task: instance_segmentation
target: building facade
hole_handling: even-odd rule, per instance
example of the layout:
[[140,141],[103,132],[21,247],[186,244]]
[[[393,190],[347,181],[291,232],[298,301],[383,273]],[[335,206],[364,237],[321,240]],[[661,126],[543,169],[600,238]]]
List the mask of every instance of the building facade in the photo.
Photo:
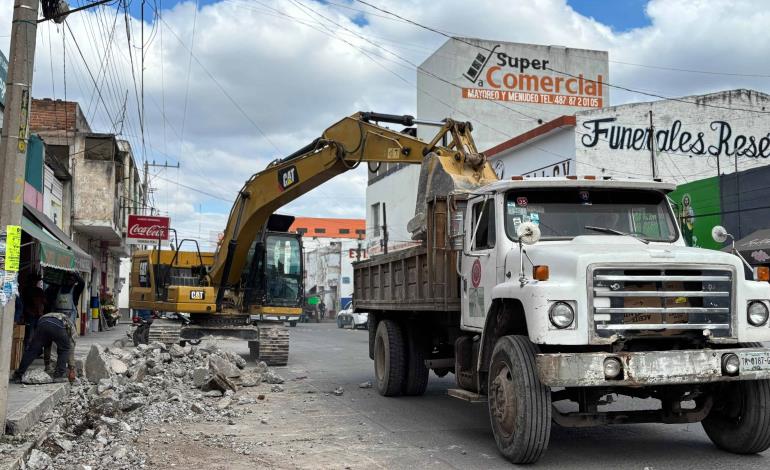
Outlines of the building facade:
[[[448,118],[471,122],[478,150],[488,149],[563,115],[571,115],[582,110],[599,108],[609,105],[609,93],[606,84],[609,80],[608,55],[606,51],[576,49],[563,47],[500,42],[471,38],[451,38],[420,65],[417,77],[417,115],[420,119],[438,121]],[[406,229],[408,221],[414,216],[420,168],[416,165],[383,165],[370,174],[367,189],[367,247],[373,254],[382,249],[383,236],[387,231],[388,249],[396,249],[412,246],[411,236]],[[433,138],[436,128],[427,126],[417,126],[416,135],[424,140]]]
[[125,242],[128,213],[140,213],[144,189],[132,150],[128,142],[117,138],[114,134],[93,132],[78,103],[46,99],[33,99],[30,115],[30,131],[41,139],[44,149],[43,187],[42,196],[33,201],[39,210],[91,257],[91,265],[84,277],[87,282],[87,297],[97,297],[103,300],[116,298],[123,284],[119,274],[120,259],[130,256],[130,248]]
[[694,96],[621,105],[562,116],[485,151],[501,177],[524,175],[535,176],[592,175],[650,179],[656,178],[681,184],[767,165],[770,154],[770,108],[770,95],[751,90],[739,89]]
[[350,301],[353,295],[353,263],[368,256],[364,243],[366,232],[364,219],[352,219],[297,217],[288,231],[302,233],[305,291],[307,295],[318,295],[325,305],[327,317],[332,317]]

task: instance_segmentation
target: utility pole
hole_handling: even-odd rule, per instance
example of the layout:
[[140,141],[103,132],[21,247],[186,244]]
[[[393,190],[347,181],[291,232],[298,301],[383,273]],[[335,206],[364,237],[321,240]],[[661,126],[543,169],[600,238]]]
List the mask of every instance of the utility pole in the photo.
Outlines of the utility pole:
[[[148,206],[149,182],[148,178],[149,172],[149,167],[157,167],[167,169],[172,168],[179,169],[181,164],[178,161],[176,165],[169,165],[167,161],[162,164],[158,164],[153,160],[151,164],[145,159],[144,166],[144,182],[143,203],[143,207],[145,211]],[[152,213],[149,215],[153,215]]]
[[653,114],[651,109],[649,112],[649,120],[650,124],[649,131],[649,144],[651,155],[651,162],[652,176],[654,180],[658,177],[657,170],[655,150],[656,145],[656,141],[654,135],[653,118]]
[[382,228],[383,232],[383,250],[384,254],[388,254],[388,236],[387,215],[386,206],[385,202],[382,203],[383,217],[383,224]]
[[[0,166],[2,170],[0,192],[0,231],[7,231],[8,226],[21,225],[23,206],[24,179],[29,128],[30,95],[32,83],[39,0],[15,0],[12,23],[8,73],[6,83],[6,97],[4,122],[0,136]],[[7,410],[8,383],[10,367],[10,358],[15,308],[15,299],[11,295],[3,309],[3,314],[0,320],[0,435],[4,434]]]
[[148,185],[149,163],[145,158],[144,166],[143,185],[142,209],[146,216],[146,212],[148,205],[148,197],[149,189]]

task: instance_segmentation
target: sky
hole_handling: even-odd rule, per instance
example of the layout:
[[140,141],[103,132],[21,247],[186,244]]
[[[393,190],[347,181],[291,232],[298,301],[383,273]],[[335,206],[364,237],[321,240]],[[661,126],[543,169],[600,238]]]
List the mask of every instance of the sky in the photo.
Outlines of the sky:
[[[71,15],[64,26],[46,22],[38,27],[33,97],[65,99],[78,101],[95,132],[115,132],[130,142],[137,160],[180,165],[180,169],[151,169],[152,203],[184,236],[205,239],[223,229],[232,201],[245,180],[273,160],[291,153],[315,139],[330,124],[361,109],[397,114],[415,114],[417,70],[398,57],[419,65],[447,39],[353,0],[210,0],[198,1],[146,0],[144,7],[144,146],[139,116],[142,43],[141,0],[130,0],[127,13],[118,2]],[[493,1],[369,0],[383,9],[450,34],[506,41],[608,50],[611,82],[631,88],[645,90],[666,96],[684,96],[742,87],[770,93],[770,38],[765,29],[770,20],[770,2],[742,0],[617,0],[604,2],[588,0]],[[301,216],[365,217],[366,168],[341,175],[283,208],[282,212]],[[0,4],[0,50],[7,54],[13,1]],[[648,95],[611,89],[611,104],[651,100]],[[72,7],[91,0],[71,0]]]

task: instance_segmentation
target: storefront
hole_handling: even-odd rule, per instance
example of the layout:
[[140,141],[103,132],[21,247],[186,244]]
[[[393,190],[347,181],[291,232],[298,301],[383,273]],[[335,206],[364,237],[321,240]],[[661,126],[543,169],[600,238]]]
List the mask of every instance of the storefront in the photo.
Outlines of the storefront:
[[[22,238],[21,263],[19,275],[20,291],[21,293],[31,274],[36,274],[42,277],[42,286],[43,290],[55,289],[62,284],[66,276],[70,273],[77,274],[86,284],[89,280],[92,260],[90,256],[77,246],[73,241],[42,213],[31,207],[25,206],[22,222]],[[78,316],[77,326],[82,335],[87,330],[88,310],[88,300],[81,295],[80,301],[77,306]]]

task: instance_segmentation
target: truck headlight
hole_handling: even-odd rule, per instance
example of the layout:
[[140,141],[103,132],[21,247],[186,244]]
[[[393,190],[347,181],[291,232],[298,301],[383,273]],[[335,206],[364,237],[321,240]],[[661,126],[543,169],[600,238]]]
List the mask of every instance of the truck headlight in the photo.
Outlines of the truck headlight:
[[724,375],[734,376],[738,374],[740,370],[740,359],[736,354],[732,353],[728,353],[722,356],[722,371]]
[[574,322],[574,310],[568,303],[560,301],[552,305],[549,311],[549,318],[551,322],[556,328],[563,329],[569,327]]
[[767,306],[764,302],[760,301],[753,301],[749,303],[747,311],[747,318],[749,323],[754,326],[761,326],[767,323],[770,312]]

